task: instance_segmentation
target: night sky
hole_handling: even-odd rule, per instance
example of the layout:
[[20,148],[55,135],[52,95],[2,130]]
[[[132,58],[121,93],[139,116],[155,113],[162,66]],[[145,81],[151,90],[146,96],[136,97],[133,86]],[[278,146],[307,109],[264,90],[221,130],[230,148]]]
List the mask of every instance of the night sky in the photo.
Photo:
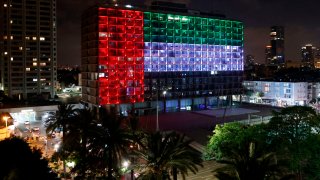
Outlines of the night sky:
[[[245,35],[244,50],[245,55],[250,54],[255,56],[257,62],[264,63],[265,56],[264,54],[265,46],[269,44],[269,35],[270,27],[274,25],[281,25],[285,27],[285,52],[286,60],[301,60],[300,49],[305,44],[310,43],[316,46],[320,46],[320,15],[319,10],[320,4],[320,0],[184,0],[187,4],[189,9],[199,10],[209,12],[211,11],[225,14],[229,18],[239,20],[243,22],[245,27],[244,31]],[[58,30],[58,65],[81,65],[80,52],[81,15],[84,10],[94,4],[96,0],[57,0]],[[144,3],[144,0],[134,0],[135,3]],[[178,3],[178,0],[173,1]]]

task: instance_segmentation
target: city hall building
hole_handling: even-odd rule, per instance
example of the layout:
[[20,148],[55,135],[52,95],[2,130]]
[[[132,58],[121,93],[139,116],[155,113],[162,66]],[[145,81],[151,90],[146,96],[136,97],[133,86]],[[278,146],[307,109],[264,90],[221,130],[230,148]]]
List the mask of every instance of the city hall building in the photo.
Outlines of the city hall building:
[[201,109],[211,106],[216,106],[220,99],[230,99],[234,95],[240,95],[242,91],[243,69],[243,23],[239,21],[226,19],[223,15],[203,13],[196,11],[187,10],[184,5],[172,3],[166,8],[164,3],[159,2],[148,8],[141,9],[130,6],[96,6],[88,9],[82,16],[82,94],[83,101],[94,106],[102,106],[116,104],[123,108],[134,104],[135,108],[150,109],[160,106],[161,111],[175,111],[197,109]]

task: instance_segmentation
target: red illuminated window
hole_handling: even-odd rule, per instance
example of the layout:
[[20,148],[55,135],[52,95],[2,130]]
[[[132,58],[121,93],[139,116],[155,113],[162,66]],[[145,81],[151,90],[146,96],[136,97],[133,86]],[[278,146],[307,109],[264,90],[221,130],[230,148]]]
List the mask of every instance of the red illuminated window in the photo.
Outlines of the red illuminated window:
[[108,8],[99,8],[99,68],[99,93],[99,105],[143,102],[144,100],[144,88],[143,84],[144,78],[144,69],[143,58],[144,54],[143,47],[143,14],[141,11],[127,10],[123,10]]

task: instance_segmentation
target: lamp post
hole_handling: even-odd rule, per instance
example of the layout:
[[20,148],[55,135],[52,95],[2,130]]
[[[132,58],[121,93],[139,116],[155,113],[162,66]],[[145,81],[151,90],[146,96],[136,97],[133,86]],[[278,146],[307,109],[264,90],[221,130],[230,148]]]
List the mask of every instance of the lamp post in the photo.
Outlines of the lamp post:
[[159,119],[158,115],[159,117],[158,112],[159,107],[158,102],[158,93],[159,95],[158,91],[159,91],[157,87],[157,91],[156,106],[156,131],[159,131]]
[[164,105],[164,113],[166,113],[166,99],[165,98],[167,91],[165,91],[167,90],[163,91]]
[[[156,107],[156,131],[159,131],[159,113],[158,115],[159,107],[158,98],[159,94],[159,90],[157,90],[157,94]],[[165,91],[163,91],[163,94],[164,98],[167,92]],[[164,102],[165,104],[165,101]]]
[[7,122],[9,118],[8,116],[4,116],[3,119],[6,123],[6,138],[7,136],[7,130],[8,132],[7,126]]

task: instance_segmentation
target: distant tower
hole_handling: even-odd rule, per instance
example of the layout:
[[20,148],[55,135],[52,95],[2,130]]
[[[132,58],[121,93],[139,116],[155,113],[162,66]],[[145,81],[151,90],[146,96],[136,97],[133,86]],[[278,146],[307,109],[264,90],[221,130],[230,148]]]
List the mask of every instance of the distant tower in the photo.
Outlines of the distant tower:
[[303,62],[304,66],[314,67],[315,57],[317,55],[316,53],[316,49],[317,51],[316,47],[312,46],[312,44],[307,44],[301,48],[302,64]]
[[268,46],[266,46],[265,51],[266,59],[265,58],[266,61],[267,66],[268,64],[272,64],[272,59],[271,48],[272,48],[269,44]]
[[280,26],[272,26],[271,29],[270,34],[271,52],[272,59],[271,64],[276,65],[280,65],[285,63],[284,48],[284,27]]

